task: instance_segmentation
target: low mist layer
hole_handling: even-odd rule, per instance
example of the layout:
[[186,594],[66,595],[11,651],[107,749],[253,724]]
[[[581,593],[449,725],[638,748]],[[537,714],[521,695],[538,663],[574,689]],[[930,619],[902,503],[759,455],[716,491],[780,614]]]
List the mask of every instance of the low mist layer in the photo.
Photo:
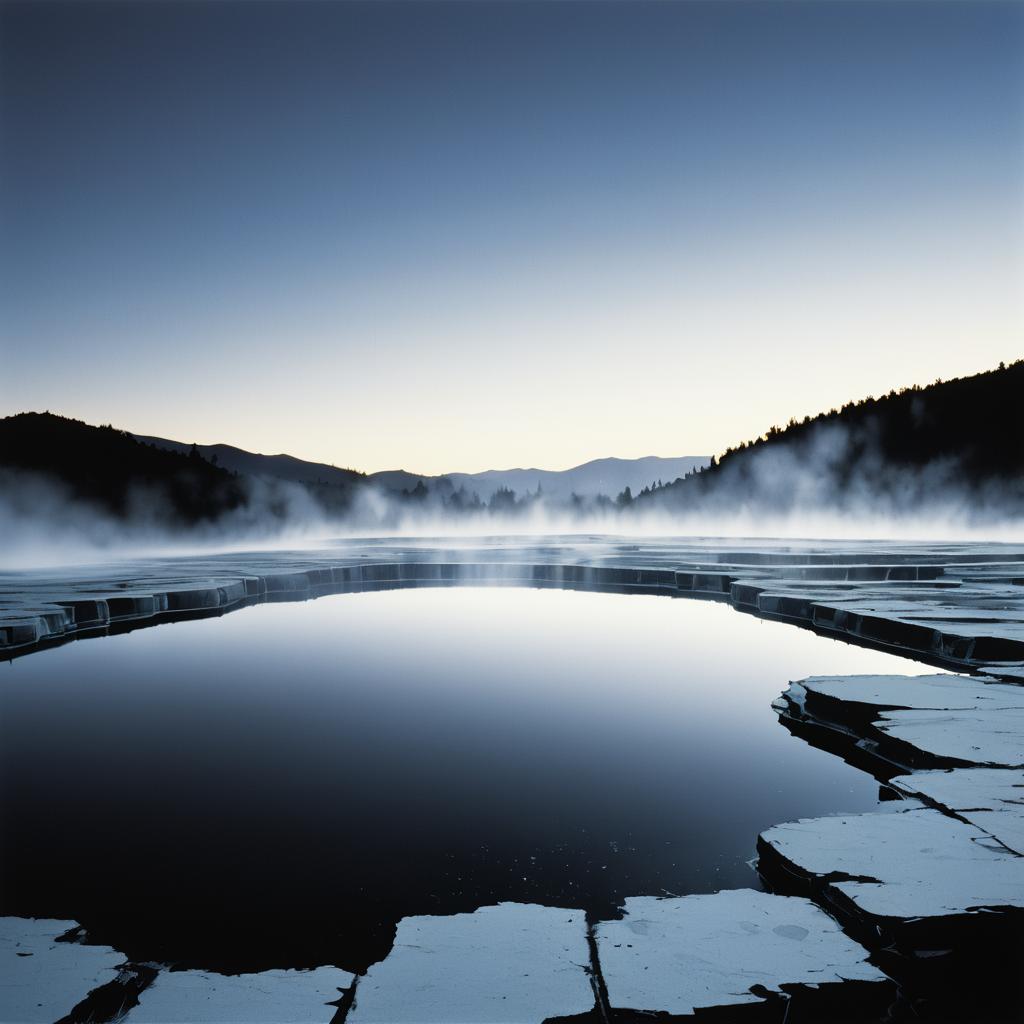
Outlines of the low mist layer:
[[[519,491],[502,483],[508,474],[428,478],[405,473],[366,475],[279,456],[259,456],[222,446],[205,448],[133,436],[110,426],[97,427],[51,414],[26,413],[0,420],[0,533],[4,538],[2,566],[27,567],[199,547],[301,546],[340,536],[393,534],[458,535],[591,532],[672,535],[1018,539],[1024,536],[1024,433],[1018,428],[1016,403],[1024,391],[1024,360],[988,373],[869,399],[777,429],[714,460],[672,460],[693,467],[672,482],[653,479],[637,491],[575,493],[568,484],[538,477],[535,488]],[[570,480],[616,479],[610,468],[594,462]]]
[[1019,401],[1024,392],[1024,360],[987,373],[891,393],[879,399],[870,398],[769,431],[760,438],[728,451],[704,471],[643,494],[638,506],[680,514],[780,517],[820,514],[857,520],[940,519],[968,526],[985,526],[1024,517],[1024,433],[1020,425]]

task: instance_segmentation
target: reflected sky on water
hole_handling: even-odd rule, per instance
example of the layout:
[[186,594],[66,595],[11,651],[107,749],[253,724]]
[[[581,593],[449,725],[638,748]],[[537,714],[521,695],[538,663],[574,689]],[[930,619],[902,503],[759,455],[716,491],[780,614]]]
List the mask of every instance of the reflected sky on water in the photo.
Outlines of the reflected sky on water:
[[337,595],[306,603],[258,605],[215,620],[183,622],[67,645],[0,666],[3,912],[75,918],[134,956],[242,969],[333,961],[354,968],[385,955],[398,918],[415,913],[450,913],[508,899],[576,907],[607,916],[627,895],[700,892],[758,884],[750,865],[758,831],[784,819],[876,807],[878,786],[869,776],[794,737],[779,724],[769,705],[790,680],[814,674],[923,671],[905,659],[843,644],[791,626],[757,620],[718,604],[644,596],[501,588],[462,588]]

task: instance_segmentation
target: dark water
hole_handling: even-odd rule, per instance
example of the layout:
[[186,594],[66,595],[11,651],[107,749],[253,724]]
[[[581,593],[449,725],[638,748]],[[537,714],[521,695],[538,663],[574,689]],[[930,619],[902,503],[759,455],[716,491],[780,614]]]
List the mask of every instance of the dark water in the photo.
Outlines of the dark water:
[[457,912],[508,899],[571,906],[607,916],[625,895],[700,892],[758,883],[749,865],[758,831],[783,819],[876,807],[877,786],[867,775],[793,737],[778,724],[769,703],[791,679],[814,673],[914,671],[909,662],[740,615],[725,606],[664,598],[512,589],[451,589],[357,594],[245,609],[221,619],[174,624],[70,645],[0,665],[0,797],[2,801],[2,913],[75,918],[131,956],[237,970],[331,962],[355,969],[384,956],[402,915]]

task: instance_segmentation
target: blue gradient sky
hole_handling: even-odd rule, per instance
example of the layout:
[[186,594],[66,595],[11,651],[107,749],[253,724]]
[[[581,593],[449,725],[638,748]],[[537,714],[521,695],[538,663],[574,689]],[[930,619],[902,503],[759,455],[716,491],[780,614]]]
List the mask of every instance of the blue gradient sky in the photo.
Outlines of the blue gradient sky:
[[1024,4],[827,3],[475,4],[178,3],[5,5],[0,38],[0,264],[3,310],[0,412],[45,408],[146,433],[294,454],[370,470],[402,466],[426,472],[526,465],[560,468],[596,457],[713,453],[787,419],[890,388],[976,371],[1024,355]]

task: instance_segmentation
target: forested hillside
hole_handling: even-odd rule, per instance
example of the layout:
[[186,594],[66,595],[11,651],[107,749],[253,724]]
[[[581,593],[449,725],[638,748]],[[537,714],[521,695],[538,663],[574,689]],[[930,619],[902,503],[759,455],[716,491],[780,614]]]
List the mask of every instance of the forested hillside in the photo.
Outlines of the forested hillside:
[[243,483],[235,474],[211,464],[196,453],[180,454],[140,443],[127,433],[109,426],[94,426],[55,414],[28,412],[0,419],[0,469],[19,474],[22,481],[50,482],[69,498],[92,505],[96,510],[123,519],[144,513],[150,519],[185,525],[214,520],[245,505],[247,494]]
[[774,426],[762,436],[727,451],[705,470],[641,495],[636,507],[699,508],[742,504],[775,512],[806,506],[874,508],[883,513],[911,508],[917,502],[993,509],[1024,509],[1024,359],[978,375],[891,392],[879,398],[869,397],[783,427]]

